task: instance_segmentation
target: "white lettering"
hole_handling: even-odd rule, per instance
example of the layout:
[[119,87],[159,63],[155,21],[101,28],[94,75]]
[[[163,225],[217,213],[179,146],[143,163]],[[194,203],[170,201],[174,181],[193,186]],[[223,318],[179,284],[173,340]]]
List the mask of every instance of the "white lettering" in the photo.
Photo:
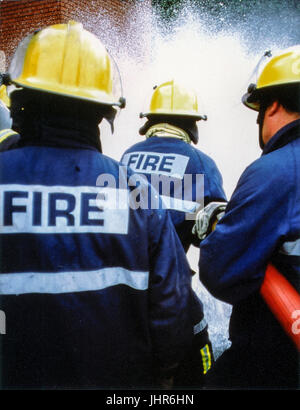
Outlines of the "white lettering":
[[189,159],[189,157],[178,154],[164,154],[156,152],[134,152],[123,155],[125,156],[122,159],[122,163],[126,165],[133,170],[137,172],[148,174],[157,174],[166,175],[181,179],[183,178]]
[[[77,187],[61,186],[23,185],[14,184],[10,185],[0,185],[0,200],[3,205],[0,209],[0,231],[5,234],[16,233],[83,233],[87,232],[127,234],[129,217],[128,191],[108,187],[102,188],[82,186]],[[118,203],[122,204],[121,208]]]
[[131,406],[136,407],[138,406],[140,401],[140,397],[131,396],[127,396],[121,397],[123,396],[118,396],[115,394],[112,396],[108,396],[106,400],[106,404],[109,405],[133,405]]

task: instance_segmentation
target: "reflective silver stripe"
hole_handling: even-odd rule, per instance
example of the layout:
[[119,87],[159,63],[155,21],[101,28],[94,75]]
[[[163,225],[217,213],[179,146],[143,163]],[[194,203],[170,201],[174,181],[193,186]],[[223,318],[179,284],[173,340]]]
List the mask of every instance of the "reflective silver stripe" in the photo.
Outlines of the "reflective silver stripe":
[[300,256],[300,239],[298,239],[294,241],[290,241],[283,243],[283,244],[280,250],[280,253],[292,256]]
[[47,293],[52,294],[76,292],[91,291],[99,290],[113,286],[123,284],[138,290],[146,290],[148,287],[149,272],[141,271],[133,271],[125,269],[121,267],[109,267],[91,271],[79,271],[48,273],[33,272],[19,273],[0,274],[0,295],[36,293]]
[[207,325],[207,323],[204,317],[198,324],[194,325],[194,335],[195,335],[199,333],[204,330]]
[[193,213],[191,212],[196,212],[197,210],[201,205],[200,203],[192,201],[184,200],[177,198],[170,197],[165,195],[161,195],[161,198],[166,208],[184,212],[188,212]]

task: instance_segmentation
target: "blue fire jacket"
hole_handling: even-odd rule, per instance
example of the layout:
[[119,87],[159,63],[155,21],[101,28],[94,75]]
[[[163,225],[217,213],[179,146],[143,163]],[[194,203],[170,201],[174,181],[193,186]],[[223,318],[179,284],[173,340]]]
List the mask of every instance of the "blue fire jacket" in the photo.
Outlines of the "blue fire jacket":
[[212,201],[226,201],[226,197],[222,186],[222,177],[214,161],[207,155],[185,142],[178,139],[167,137],[158,137],[154,136],[132,146],[123,154],[121,162],[129,167],[136,173],[145,175],[150,183],[161,196],[163,200],[164,207],[170,210],[171,217],[184,248],[186,252],[191,244],[198,245],[191,233],[192,227],[194,222],[189,216],[198,209],[203,206]]
[[214,296],[233,305],[230,327],[232,340],[238,339],[244,336],[248,338],[260,338],[261,345],[274,345],[279,338],[279,326],[259,296],[259,291],[263,281],[266,267],[269,262],[273,263],[299,291],[300,265],[300,141],[300,119],[280,129],[265,146],[261,157],[253,163],[244,171],[228,204],[225,215],[218,223],[215,230],[201,244],[201,256],[199,264],[201,281]]
[[[146,386],[152,383],[153,369],[170,365],[178,361],[191,342],[193,334],[190,311],[192,295],[190,273],[184,252],[168,214],[163,210],[133,210],[127,201],[131,194],[119,164],[91,147],[69,141],[65,146],[63,139],[59,148],[47,146],[27,146],[0,153],[0,251],[1,255],[0,292],[0,309],[6,316],[6,334],[1,334],[0,364],[2,385],[13,387],[127,387]],[[108,182],[102,185],[106,177]]]

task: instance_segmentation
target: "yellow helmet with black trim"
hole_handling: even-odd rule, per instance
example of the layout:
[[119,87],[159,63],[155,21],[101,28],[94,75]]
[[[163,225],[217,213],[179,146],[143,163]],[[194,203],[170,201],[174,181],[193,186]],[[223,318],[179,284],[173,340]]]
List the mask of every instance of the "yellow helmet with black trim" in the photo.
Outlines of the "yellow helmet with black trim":
[[205,115],[200,114],[198,107],[198,102],[197,95],[191,90],[189,90],[174,80],[170,80],[162,84],[154,87],[154,91],[151,98],[149,109],[145,112],[140,114],[140,118],[155,116],[155,115],[182,116],[197,120],[206,119]]
[[[94,102],[123,108],[125,99],[120,95],[116,95],[114,81],[113,62],[104,46],[96,36],[84,29],[81,23],[71,21],[67,24],[58,24],[47,27],[28,36],[21,42],[16,51],[9,69],[10,82],[18,87],[33,89]],[[119,77],[121,94],[121,82]]]
[[[258,111],[260,106],[260,100],[269,90],[275,91],[287,86],[300,86],[300,45],[298,45],[284,50],[272,56],[271,52],[269,51],[265,53],[264,57],[271,58],[263,67],[258,76],[255,83],[251,83],[246,94],[242,98],[242,102],[249,108]],[[255,74],[259,72],[260,67],[256,67]]]

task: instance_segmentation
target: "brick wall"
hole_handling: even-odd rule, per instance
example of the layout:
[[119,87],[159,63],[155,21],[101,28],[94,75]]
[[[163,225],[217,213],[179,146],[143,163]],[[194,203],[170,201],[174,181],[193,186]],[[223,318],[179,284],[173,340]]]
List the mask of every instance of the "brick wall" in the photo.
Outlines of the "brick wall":
[[46,25],[54,24],[60,21],[61,17],[61,6],[60,1],[54,0],[50,0],[46,1],[42,0],[19,0],[15,1],[7,0],[3,0],[0,4],[0,48],[6,55],[6,59],[8,60],[20,40],[28,33]]
[[19,41],[27,34],[35,30],[49,25],[67,21],[73,19],[82,22],[85,28],[99,36],[106,46],[121,50],[125,43],[127,47],[132,47],[138,55],[143,49],[143,36],[148,30],[145,26],[141,27],[141,35],[136,35],[136,27],[133,36],[131,30],[135,22],[135,18],[134,11],[137,4],[141,5],[149,11],[151,8],[151,0],[2,0],[0,3],[0,51],[5,54],[7,63],[8,63]]

